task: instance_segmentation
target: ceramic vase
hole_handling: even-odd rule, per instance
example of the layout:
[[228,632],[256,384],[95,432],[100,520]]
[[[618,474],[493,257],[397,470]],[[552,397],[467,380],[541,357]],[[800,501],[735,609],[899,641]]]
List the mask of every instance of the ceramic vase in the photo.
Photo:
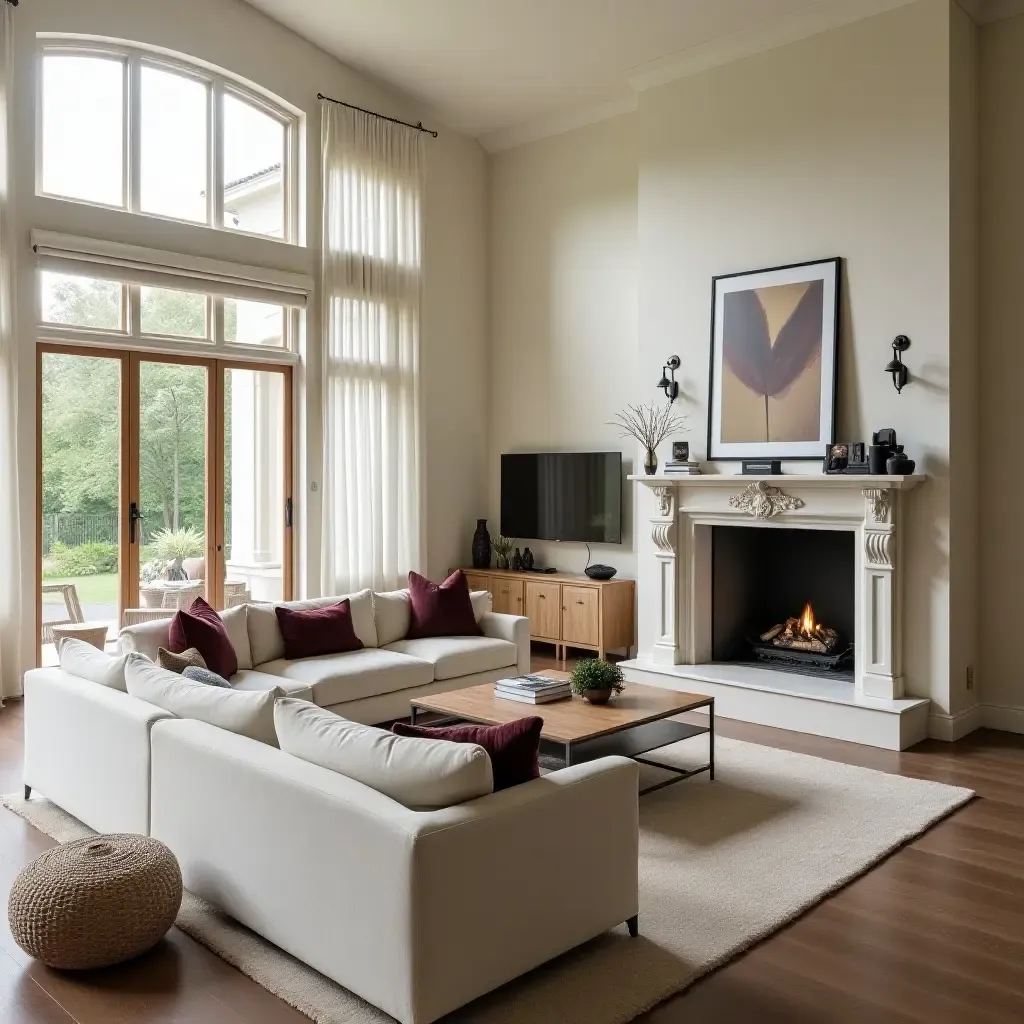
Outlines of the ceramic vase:
[[487,527],[487,519],[478,519],[472,543],[472,564],[475,569],[485,569],[490,567],[491,555],[491,539]]

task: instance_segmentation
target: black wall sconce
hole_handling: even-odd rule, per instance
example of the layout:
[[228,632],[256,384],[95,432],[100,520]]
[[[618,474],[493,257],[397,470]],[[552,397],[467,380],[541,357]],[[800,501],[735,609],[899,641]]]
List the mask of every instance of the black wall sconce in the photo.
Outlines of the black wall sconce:
[[893,382],[898,394],[907,383],[909,378],[908,370],[902,360],[902,353],[909,348],[911,343],[909,337],[905,335],[899,335],[892,341],[893,357],[885,368],[886,372],[892,374]]
[[663,373],[657,387],[663,389],[670,403],[675,401],[679,393],[679,386],[675,378],[675,373],[681,364],[680,356],[672,355],[663,368]]

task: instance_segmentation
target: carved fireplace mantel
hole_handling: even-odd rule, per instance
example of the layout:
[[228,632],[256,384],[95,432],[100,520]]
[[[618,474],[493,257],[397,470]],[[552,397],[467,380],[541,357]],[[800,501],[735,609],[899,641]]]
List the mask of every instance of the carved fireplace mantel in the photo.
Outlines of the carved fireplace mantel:
[[759,477],[734,475],[671,476],[630,476],[632,480],[651,490],[655,498],[650,533],[656,578],[641,573],[639,599],[641,614],[654,618],[656,635],[649,656],[655,664],[701,664],[711,661],[711,528],[716,525],[753,526],[768,528],[847,530],[857,534],[855,671],[856,689],[867,696],[895,699],[903,696],[902,641],[902,567],[899,553],[903,494],[926,480],[920,476],[831,475],[819,474]]

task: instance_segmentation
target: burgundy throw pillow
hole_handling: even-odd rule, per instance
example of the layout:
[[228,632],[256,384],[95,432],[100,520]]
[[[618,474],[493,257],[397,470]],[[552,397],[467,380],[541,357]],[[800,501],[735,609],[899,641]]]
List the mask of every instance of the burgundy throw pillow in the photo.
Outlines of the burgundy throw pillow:
[[394,723],[391,730],[395,735],[436,739],[477,744],[486,750],[491,760],[495,792],[540,777],[538,755],[543,719],[535,715],[500,725],[487,725],[469,724],[449,726],[417,726],[401,722]]
[[231,678],[238,670],[237,657],[225,627],[217,612],[203,598],[197,598],[188,610],[179,610],[171,620],[169,630],[169,650],[178,655],[191,648],[198,650],[209,669],[225,678]]
[[456,570],[441,584],[436,584],[415,572],[410,572],[408,577],[411,612],[409,629],[407,635],[408,639],[450,636],[483,636],[482,631],[475,618],[467,579],[461,570]]
[[276,606],[275,611],[285,647],[285,657],[290,660],[359,650],[365,647],[355,634],[352,618],[350,601],[346,598],[337,604],[318,608],[298,609]]

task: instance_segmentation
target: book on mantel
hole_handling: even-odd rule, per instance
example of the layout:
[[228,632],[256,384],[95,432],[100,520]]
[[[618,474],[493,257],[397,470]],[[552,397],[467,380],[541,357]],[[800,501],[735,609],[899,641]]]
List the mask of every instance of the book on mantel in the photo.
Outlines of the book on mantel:
[[701,471],[699,463],[694,461],[681,462],[681,461],[672,460],[665,463],[664,470],[665,474],[690,475],[700,475]]
[[534,704],[540,704],[565,699],[571,696],[569,681],[537,675],[526,675],[506,679],[498,680],[495,685],[495,696],[499,698]]

